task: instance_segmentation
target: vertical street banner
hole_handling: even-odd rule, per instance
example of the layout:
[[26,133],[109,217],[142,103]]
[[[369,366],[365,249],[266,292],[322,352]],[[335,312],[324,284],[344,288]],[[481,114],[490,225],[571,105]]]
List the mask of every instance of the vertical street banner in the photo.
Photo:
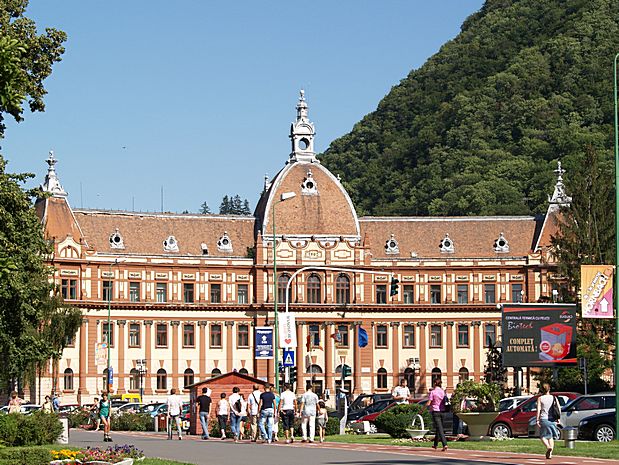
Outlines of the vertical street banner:
[[279,347],[288,348],[296,348],[297,344],[295,314],[291,312],[286,312],[282,313],[279,313]]
[[272,359],[274,356],[274,336],[273,327],[255,327],[255,359]]
[[581,265],[581,309],[583,318],[613,318],[614,314],[613,301],[613,286],[614,266],[610,265]]
[[95,355],[96,365],[100,367],[107,367],[107,343],[95,343]]
[[576,350],[576,304],[504,304],[502,318],[502,345],[503,367],[521,367],[530,366],[553,367],[575,365],[577,361]]

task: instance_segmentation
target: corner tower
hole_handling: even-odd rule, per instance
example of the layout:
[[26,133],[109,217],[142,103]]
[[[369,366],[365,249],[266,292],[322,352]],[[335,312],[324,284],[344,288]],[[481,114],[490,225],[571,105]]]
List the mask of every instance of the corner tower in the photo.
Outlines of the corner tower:
[[296,121],[291,124],[290,133],[290,137],[292,144],[292,151],[290,155],[291,161],[296,161],[318,163],[314,150],[314,143],[315,131],[314,124],[309,120],[308,113],[308,106],[305,97],[304,90],[300,90],[300,96],[296,107],[297,113]]

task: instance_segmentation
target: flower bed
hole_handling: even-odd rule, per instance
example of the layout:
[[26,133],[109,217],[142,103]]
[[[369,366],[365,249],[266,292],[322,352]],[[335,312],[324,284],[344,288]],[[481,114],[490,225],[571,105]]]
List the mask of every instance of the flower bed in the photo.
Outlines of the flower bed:
[[133,465],[134,460],[140,460],[144,458],[143,452],[131,445],[125,445],[121,446],[117,445],[106,449],[94,448],[89,448],[75,451],[67,449],[57,450],[52,450],[51,453],[53,460],[49,465],[77,465],[81,464],[100,465],[106,465],[110,464],[121,465]]

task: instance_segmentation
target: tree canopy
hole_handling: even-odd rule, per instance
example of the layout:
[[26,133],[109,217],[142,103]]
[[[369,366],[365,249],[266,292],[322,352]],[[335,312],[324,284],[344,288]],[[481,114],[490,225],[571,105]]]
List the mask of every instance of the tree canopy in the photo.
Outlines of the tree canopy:
[[251,215],[251,211],[248,199],[242,200],[238,194],[237,195],[228,197],[228,195],[224,196],[220,205],[219,212],[221,214],[242,215],[247,216]]

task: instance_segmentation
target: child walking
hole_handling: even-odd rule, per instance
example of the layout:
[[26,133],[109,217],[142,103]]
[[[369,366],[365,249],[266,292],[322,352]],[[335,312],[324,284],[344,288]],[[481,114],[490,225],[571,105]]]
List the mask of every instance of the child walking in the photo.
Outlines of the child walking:
[[317,422],[319,430],[319,439],[322,444],[324,441],[326,428],[328,420],[328,413],[325,404],[325,402],[321,400],[318,405],[319,406],[317,414]]

